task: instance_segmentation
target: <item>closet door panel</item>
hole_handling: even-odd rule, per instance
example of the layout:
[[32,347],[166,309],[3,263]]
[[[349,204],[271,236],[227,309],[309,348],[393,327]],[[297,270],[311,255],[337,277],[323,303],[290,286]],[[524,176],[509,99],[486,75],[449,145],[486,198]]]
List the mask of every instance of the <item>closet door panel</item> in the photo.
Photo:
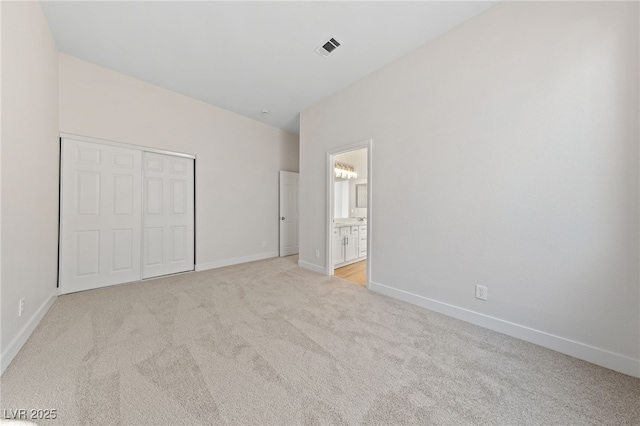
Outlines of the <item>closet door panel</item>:
[[112,267],[113,271],[122,271],[131,270],[133,267],[133,262],[136,257],[139,259],[139,255],[135,257],[133,251],[134,240],[133,229],[118,229],[113,231],[113,265]]
[[75,253],[77,266],[76,277],[98,276],[100,272],[100,230],[75,231],[76,240]]
[[63,294],[132,281],[139,280],[141,275],[140,262],[142,206],[140,195],[142,189],[141,152],[136,150],[64,138],[62,143],[60,265],[60,287]]
[[144,202],[143,214],[144,239],[143,243],[142,276],[147,278],[194,270],[194,160],[176,156],[146,152],[143,155]]

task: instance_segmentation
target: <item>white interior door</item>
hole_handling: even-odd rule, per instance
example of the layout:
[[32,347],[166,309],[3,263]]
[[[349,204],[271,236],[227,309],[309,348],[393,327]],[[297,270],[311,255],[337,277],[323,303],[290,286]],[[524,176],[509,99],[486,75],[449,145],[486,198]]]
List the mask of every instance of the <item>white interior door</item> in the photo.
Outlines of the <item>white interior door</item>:
[[299,253],[298,231],[299,227],[299,210],[298,206],[299,196],[299,173],[292,172],[280,171],[280,256],[286,256]]
[[141,190],[141,151],[68,139],[63,139],[62,149],[60,262],[60,293],[69,293],[132,281],[140,280]]
[[145,152],[143,156],[143,173],[144,177],[143,198],[143,224],[142,277],[147,278],[194,270],[194,159],[155,153]]

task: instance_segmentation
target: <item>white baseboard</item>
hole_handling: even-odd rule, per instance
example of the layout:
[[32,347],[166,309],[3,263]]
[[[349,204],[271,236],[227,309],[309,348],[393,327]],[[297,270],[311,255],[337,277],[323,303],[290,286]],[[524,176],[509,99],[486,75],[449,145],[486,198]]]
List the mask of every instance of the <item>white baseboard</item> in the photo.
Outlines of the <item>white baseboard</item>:
[[5,350],[0,356],[0,374],[4,373],[4,372],[40,322],[56,300],[59,292],[59,288],[56,288],[23,327]]
[[271,258],[279,256],[279,252],[275,251],[276,252],[271,252],[261,253],[253,255],[236,258],[228,259],[218,261],[203,263],[198,263],[195,268],[196,271],[201,271],[234,265],[244,263]]
[[640,360],[611,352],[585,344],[490,316],[401,290],[371,281],[369,289],[378,293],[398,299],[449,316],[526,341],[605,367],[631,376],[640,378]]
[[306,262],[299,260],[298,262],[298,266],[302,267],[309,270],[325,275],[327,274],[324,266],[320,266],[307,262]]

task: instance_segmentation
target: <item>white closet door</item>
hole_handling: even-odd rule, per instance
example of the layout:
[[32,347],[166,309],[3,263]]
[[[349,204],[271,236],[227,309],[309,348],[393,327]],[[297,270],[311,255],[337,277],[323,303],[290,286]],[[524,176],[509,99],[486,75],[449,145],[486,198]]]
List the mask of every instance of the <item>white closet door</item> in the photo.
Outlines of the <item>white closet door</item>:
[[141,151],[93,143],[63,139],[62,154],[60,262],[60,289],[63,294],[132,281],[140,280],[141,218]]
[[194,270],[194,160],[189,158],[147,152],[143,153],[143,173],[144,179],[143,194],[143,226],[142,277],[147,278]]

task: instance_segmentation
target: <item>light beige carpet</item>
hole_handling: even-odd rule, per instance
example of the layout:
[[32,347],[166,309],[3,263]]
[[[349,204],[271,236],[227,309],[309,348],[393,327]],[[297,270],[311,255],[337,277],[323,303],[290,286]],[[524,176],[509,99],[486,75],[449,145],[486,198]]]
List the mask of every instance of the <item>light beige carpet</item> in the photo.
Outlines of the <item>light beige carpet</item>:
[[322,276],[295,266],[295,258],[282,258],[61,296],[1,378],[2,409],[57,409],[57,419],[41,424],[244,424],[279,425],[316,424],[599,424],[640,424],[640,379],[636,379],[518,340],[379,295],[344,280]]

